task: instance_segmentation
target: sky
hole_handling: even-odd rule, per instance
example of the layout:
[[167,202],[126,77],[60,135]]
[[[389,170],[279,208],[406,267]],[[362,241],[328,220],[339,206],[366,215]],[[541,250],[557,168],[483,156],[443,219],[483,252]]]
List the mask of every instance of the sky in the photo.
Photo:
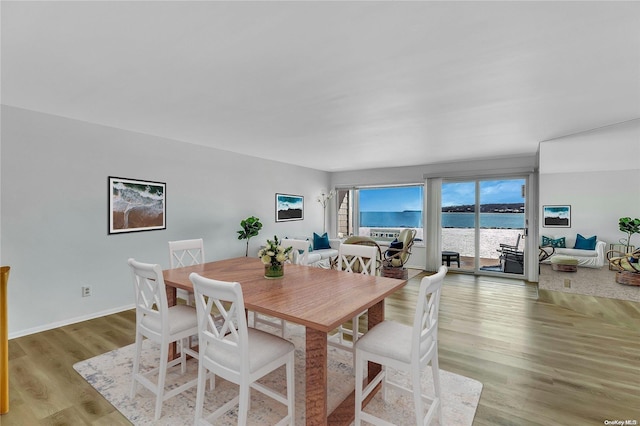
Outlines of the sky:
[[[402,187],[367,189],[360,189],[360,211],[374,211],[379,212],[390,211],[423,210],[422,186],[412,186],[410,187]],[[505,203],[513,203],[524,202],[521,192],[521,188],[525,183],[525,179],[512,179],[508,180],[480,181],[480,204]],[[444,183],[442,187],[442,205],[445,207],[449,206],[475,204],[475,182],[457,182],[453,183]]]
[[389,212],[396,212],[408,210],[416,210],[420,211],[423,209],[422,186],[413,186],[409,187],[378,188],[374,189],[361,189],[359,192],[359,205],[360,211]]
[[[480,204],[507,203],[520,203],[525,201],[522,195],[522,187],[525,183],[525,179],[511,179],[509,180],[502,180],[480,181]],[[444,183],[442,187],[442,205],[445,207],[459,205],[475,204],[475,182],[457,182],[453,183]]]

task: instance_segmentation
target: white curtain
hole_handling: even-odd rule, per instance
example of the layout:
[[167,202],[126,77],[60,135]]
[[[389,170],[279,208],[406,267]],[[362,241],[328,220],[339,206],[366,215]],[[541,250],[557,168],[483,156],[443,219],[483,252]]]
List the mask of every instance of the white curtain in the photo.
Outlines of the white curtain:
[[441,249],[442,245],[441,236],[441,207],[442,201],[441,196],[442,178],[426,178],[425,183],[424,211],[426,216],[425,223],[426,264],[426,271],[437,271],[442,263],[441,258]]

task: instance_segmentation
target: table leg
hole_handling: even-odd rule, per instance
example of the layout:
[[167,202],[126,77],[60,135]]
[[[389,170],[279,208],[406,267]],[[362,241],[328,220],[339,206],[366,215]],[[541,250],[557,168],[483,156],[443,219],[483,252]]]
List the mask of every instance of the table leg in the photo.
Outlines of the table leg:
[[[384,308],[384,300],[369,308],[368,313],[368,328],[369,330],[384,320],[385,313]],[[368,381],[372,380],[381,370],[381,366],[375,363],[369,362],[368,367]],[[372,395],[376,393],[373,391]]]
[[[355,417],[355,389],[345,399],[330,415],[327,422],[328,425],[350,425],[353,421]],[[384,299],[368,309],[368,329],[370,329],[384,320]],[[369,362],[368,367],[368,375],[367,382],[372,380],[381,370],[381,366],[375,363]],[[364,402],[365,407],[382,386],[378,385],[371,393]]]
[[327,425],[327,333],[326,333],[306,327],[306,394],[306,425]]
[[[175,287],[169,286],[165,286],[167,298],[168,305],[169,307],[177,305],[177,291]],[[169,357],[168,355],[169,362],[177,357],[177,344],[178,343],[174,342],[169,345]]]

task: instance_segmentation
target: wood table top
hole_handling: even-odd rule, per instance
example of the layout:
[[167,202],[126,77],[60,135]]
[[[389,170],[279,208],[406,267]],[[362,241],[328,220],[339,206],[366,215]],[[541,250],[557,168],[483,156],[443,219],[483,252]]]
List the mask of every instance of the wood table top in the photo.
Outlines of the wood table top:
[[382,300],[406,284],[406,280],[376,276],[365,275],[292,264],[286,264],[283,278],[274,279],[264,278],[264,266],[259,258],[240,257],[163,271],[165,284],[171,286],[193,292],[193,287],[188,276],[193,272],[205,277],[222,281],[237,282],[241,284],[246,309],[281,318],[319,331],[328,332]]

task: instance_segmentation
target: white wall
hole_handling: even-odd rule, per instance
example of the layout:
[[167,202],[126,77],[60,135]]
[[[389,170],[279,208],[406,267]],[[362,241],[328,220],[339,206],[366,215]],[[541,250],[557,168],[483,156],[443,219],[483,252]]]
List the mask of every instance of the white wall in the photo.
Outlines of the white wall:
[[[29,111],[2,106],[1,207],[1,263],[12,267],[8,289],[9,309],[9,334],[11,338],[120,310],[132,306],[133,290],[126,259],[131,257],[169,267],[167,241],[175,239],[204,237],[206,258],[212,260],[244,255],[245,241],[236,240],[240,220],[251,215],[258,216],[264,225],[262,233],[251,241],[252,252],[267,238],[277,234],[307,235],[322,230],[322,207],[314,200],[321,190],[330,186],[328,173],[179,142]],[[167,230],[108,235],[108,176],[114,176],[166,182]],[[304,221],[275,223],[275,192],[297,194],[305,196]],[[85,285],[92,285],[93,296],[82,298],[80,289]]]
[[[542,226],[543,220],[541,213],[539,231],[541,235],[567,236],[573,238],[579,233],[586,237],[594,235],[608,243],[615,243],[625,235],[618,228],[618,221],[621,216],[640,217],[640,118],[623,123],[540,143],[540,190],[540,206],[549,205],[571,205],[571,228],[546,228]],[[640,236],[636,235],[631,241],[640,246]]]

